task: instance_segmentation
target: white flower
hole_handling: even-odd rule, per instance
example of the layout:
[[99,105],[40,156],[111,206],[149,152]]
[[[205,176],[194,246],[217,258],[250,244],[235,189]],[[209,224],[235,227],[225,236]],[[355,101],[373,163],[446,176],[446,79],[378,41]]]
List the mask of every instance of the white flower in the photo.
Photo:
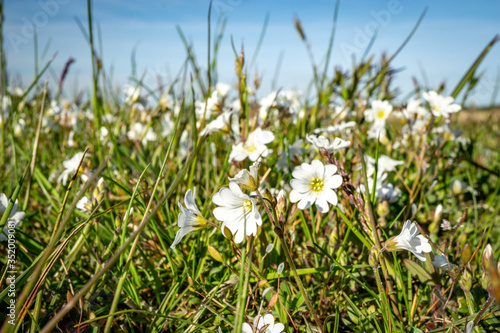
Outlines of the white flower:
[[434,91],[430,91],[428,92],[424,92],[423,95],[424,99],[429,103],[431,110],[432,114],[436,117],[443,116],[448,117],[450,113],[455,113],[461,110],[461,106],[457,104],[453,104],[454,98],[450,96],[446,97],[440,95]]
[[178,216],[178,222],[177,224],[180,228],[177,233],[171,248],[174,249],[177,244],[181,241],[184,236],[190,232],[199,230],[205,227],[207,222],[199,210],[195,202],[196,188],[193,188],[193,192],[189,189],[185,194],[184,201],[186,208],[179,203],[178,204],[181,211]]
[[309,208],[314,202],[321,213],[328,212],[330,202],[334,207],[338,202],[337,194],[332,190],[339,187],[342,183],[342,177],[336,173],[337,167],[331,164],[324,165],[320,160],[313,160],[311,164],[303,163],[292,172],[293,178],[290,183],[292,190],[290,193],[290,201],[293,203],[298,202],[297,208],[302,209]]
[[88,197],[84,196],[77,202],[76,208],[84,212],[90,211],[92,208],[92,203],[89,199]]
[[306,139],[315,146],[318,150],[325,149],[328,153],[332,154],[349,147],[351,142],[350,141],[346,141],[342,139],[337,137],[331,142],[324,136],[306,135]]
[[170,112],[169,113],[165,113],[164,117],[161,120],[162,131],[161,136],[164,137],[165,137],[171,134],[175,128],[175,124],[172,118],[172,116]]
[[[380,155],[378,159],[377,170],[377,177],[381,177],[384,173],[395,171],[396,167],[397,166],[401,165],[405,162],[392,159],[386,155]],[[365,154],[365,160],[367,164],[367,176],[373,176],[375,169],[375,159]]]
[[393,109],[392,105],[387,101],[374,100],[371,104],[371,108],[364,111],[364,115],[367,121],[381,124],[385,124],[386,121]]
[[455,264],[454,266],[452,263],[448,263],[446,256],[442,255],[437,255],[434,257],[434,261],[431,261],[431,264],[437,267],[446,271],[450,271],[450,267],[453,272]]
[[249,170],[245,169],[239,171],[233,178],[229,178],[230,181],[234,181],[240,186],[241,186],[249,191],[254,191],[259,188],[260,180],[258,174],[259,162],[254,162],[249,168]]
[[276,101],[277,93],[278,92],[274,91],[267,96],[261,99],[259,102],[260,107],[259,108],[259,118],[261,122],[263,122],[267,119],[268,115],[268,111],[274,106],[275,108],[276,104]]
[[291,90],[290,90],[276,92],[276,91],[271,92],[268,96],[264,98],[259,101],[260,108],[259,109],[259,118],[260,122],[266,121],[269,116],[269,112],[273,110],[272,115],[277,116],[279,111],[285,114],[291,115],[294,123],[296,123],[297,119],[303,115],[303,111],[300,104],[299,97],[299,93]]
[[318,134],[322,132],[325,132],[329,134],[338,134],[343,132],[347,129],[348,129],[352,128],[356,126],[356,122],[354,121],[351,121],[347,122],[343,122],[339,124],[335,125],[328,126],[327,128],[321,129],[315,129],[313,132],[314,134]]
[[433,222],[436,223],[437,223],[441,220],[443,208],[442,204],[438,204],[436,207],[433,218]]
[[237,111],[230,110],[232,111],[226,111],[221,113],[216,119],[212,121],[201,131],[200,135],[202,136],[217,131],[222,131],[228,133],[231,131],[231,120],[235,115],[237,118]]
[[367,132],[367,138],[373,140],[379,140],[382,144],[386,145],[389,141],[387,137],[387,132],[384,124],[380,123],[374,122],[370,127],[368,131]]
[[[78,152],[71,158],[63,162],[63,166],[65,169],[60,175],[57,180],[58,183],[62,183],[65,187],[66,186],[68,177],[73,175],[76,172],[83,155],[83,152]],[[83,169],[81,166],[78,171],[78,175],[81,175],[83,173]]]
[[334,110],[334,115],[335,119],[340,120],[344,120],[347,118],[351,117],[355,114],[354,111],[351,110],[345,107],[347,106],[343,105],[345,106],[334,105],[330,105]]
[[206,101],[197,101],[195,104],[195,111],[198,119],[202,119],[204,115],[206,120],[208,120],[212,117],[212,113],[222,109],[222,105],[223,100],[226,96],[231,87],[229,85],[222,83],[217,83],[216,88],[212,93],[210,97]]
[[247,323],[243,323],[241,332],[244,333],[255,333],[253,332],[262,333],[279,333],[283,332],[285,328],[282,323],[276,323],[272,314],[267,314],[262,317],[262,316],[255,317],[254,324],[255,332],[252,326]]
[[130,130],[127,133],[127,137],[131,140],[142,140],[142,144],[146,144],[149,141],[156,141],[157,137],[156,135],[151,128],[144,125],[141,123],[137,122],[132,125]]
[[141,92],[141,87],[139,86],[135,86],[127,85],[124,87],[125,103],[129,104],[133,104],[139,101]]
[[376,193],[378,198],[383,201],[387,201],[390,203],[396,202],[401,196],[401,192],[402,191],[397,188],[395,188],[393,184],[387,183],[381,183],[383,184],[379,187],[381,188],[377,188]]
[[426,109],[421,106],[421,101],[419,100],[414,99],[410,99],[407,104],[406,109],[405,107],[402,111],[404,117],[409,120],[425,119],[429,117],[429,113]]
[[[23,212],[17,211],[18,207],[18,200],[16,199],[8,218],[6,223],[7,227],[4,228],[2,233],[0,233],[0,242],[4,241],[7,239],[4,235],[8,235],[8,229],[15,228],[19,227],[21,220],[27,215]],[[3,192],[0,196],[0,212],[2,215],[0,215],[0,219],[8,208],[9,200]]]
[[267,144],[273,141],[275,137],[273,133],[269,131],[264,131],[260,128],[258,128],[251,133],[250,133],[247,139],[244,143],[239,143],[233,146],[229,159],[230,160],[238,161],[242,161],[248,157],[252,161],[256,161],[260,159],[260,157],[265,157],[269,154],[269,150],[266,145]]
[[225,97],[231,89],[231,86],[225,83],[219,82],[216,84],[216,88],[215,90],[218,96]]
[[225,187],[219,190],[212,198],[213,203],[219,206],[212,211],[216,219],[223,222],[221,228],[222,232],[226,227],[233,234],[235,243],[239,244],[242,242],[245,236],[245,228],[246,230],[246,236],[257,235],[257,227],[262,225],[262,218],[257,208],[256,207],[256,200],[243,193],[236,182],[230,182],[228,188]]
[[419,234],[419,231],[414,222],[410,222],[408,219],[404,224],[400,234],[397,236],[393,237],[387,241],[385,246],[388,251],[393,251],[406,250],[412,252],[418,259],[422,261],[427,261],[423,253],[431,252],[432,248],[428,240],[425,236]]
[[[383,201],[387,201],[390,203],[396,202],[401,196],[401,189],[395,188],[393,184],[383,182],[387,179],[387,174],[384,173],[378,177],[375,186],[375,191],[376,195],[379,199]],[[367,181],[370,193],[373,193],[373,177],[368,177]],[[359,191],[364,194],[366,194],[365,188],[364,184],[359,184]]]
[[466,183],[458,179],[455,179],[454,181],[449,184],[450,188],[452,191],[454,195],[458,195],[468,191],[474,192],[474,190]]

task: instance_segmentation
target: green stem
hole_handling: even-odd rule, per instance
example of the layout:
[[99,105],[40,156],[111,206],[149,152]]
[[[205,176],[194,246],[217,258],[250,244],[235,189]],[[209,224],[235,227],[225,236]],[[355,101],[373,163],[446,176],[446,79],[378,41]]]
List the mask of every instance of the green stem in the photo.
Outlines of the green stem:
[[389,327],[389,331],[392,332],[392,324],[389,313],[389,303],[387,298],[385,292],[381,279],[378,268],[378,266],[374,267],[373,268],[373,269],[379,293],[379,297],[380,303],[386,305],[384,306],[387,312],[387,320]]
[[477,314],[474,320],[474,326],[476,326],[482,318],[483,315],[487,309],[491,306],[495,299],[495,298],[490,295],[486,302],[483,305]]
[[471,315],[475,313],[475,308],[472,297],[471,292],[467,290],[464,290],[464,293],[466,300],[467,305],[469,312]]
[[322,325],[309,299],[307,292],[304,287],[302,283],[299,275],[296,268],[285,240],[282,233],[279,234],[280,240],[282,245],[288,262],[301,292],[308,307],[317,325],[321,332],[325,332]]
[[[247,245],[245,244],[242,249],[240,274],[239,278],[238,295],[237,305],[236,312],[237,312],[235,325],[233,329],[233,333],[240,333],[243,323],[243,319],[245,311],[248,285],[249,277],[251,269],[251,258],[252,252],[250,252],[247,260],[246,255],[247,257],[246,249]],[[249,243],[249,248],[251,248],[253,242],[253,238],[250,238]],[[245,271],[245,261],[249,261],[248,269]],[[244,273],[246,274],[244,280],[242,278]]]

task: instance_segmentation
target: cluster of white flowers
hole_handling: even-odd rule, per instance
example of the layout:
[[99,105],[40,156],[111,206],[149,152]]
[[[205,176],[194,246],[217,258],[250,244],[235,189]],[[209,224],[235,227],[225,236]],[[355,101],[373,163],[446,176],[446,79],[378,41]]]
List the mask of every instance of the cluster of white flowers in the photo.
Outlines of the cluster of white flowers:
[[296,123],[299,118],[303,117],[303,113],[302,108],[300,102],[300,95],[297,91],[289,90],[279,91],[275,91],[271,93],[267,96],[259,101],[260,108],[259,109],[259,119],[261,123],[267,121],[270,116],[274,118],[278,115],[282,114],[291,116],[293,122]]
[[[377,163],[375,159],[365,154],[365,159],[367,171],[367,180],[369,188],[369,192],[372,193],[374,180],[375,166],[377,165],[377,174],[375,186],[375,192],[378,198],[384,201],[393,202],[397,201],[401,195],[401,191],[392,184],[385,182],[388,176],[388,173],[395,171],[397,166],[401,165],[405,162],[392,159],[386,155],[379,156]],[[365,187],[362,183],[359,188],[362,193],[365,193]]]
[[65,186],[66,186],[68,178],[68,177],[73,176],[76,172],[77,174],[78,175],[82,175],[82,179],[86,181],[86,177],[83,177],[83,168],[84,167],[80,166],[80,162],[82,159],[84,154],[83,152],[79,152],[74,155],[74,156],[67,160],[63,161],[63,165],[64,169],[57,179],[57,183],[61,183]]

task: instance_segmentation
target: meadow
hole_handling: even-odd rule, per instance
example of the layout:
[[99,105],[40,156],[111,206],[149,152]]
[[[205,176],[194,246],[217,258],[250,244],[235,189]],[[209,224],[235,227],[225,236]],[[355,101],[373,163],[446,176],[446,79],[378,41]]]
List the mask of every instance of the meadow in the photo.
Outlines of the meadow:
[[[307,90],[298,92],[283,86],[269,93],[260,91],[261,79],[252,66],[259,51],[233,45],[234,64],[218,64],[217,55],[224,31],[224,18],[213,27],[208,19],[208,59],[199,59],[179,28],[186,50],[185,63],[172,80],[149,86],[138,75],[116,88],[101,57],[89,0],[88,24],[81,27],[88,40],[93,70],[92,90],[69,97],[62,92],[71,61],[52,86],[45,80],[52,60],[40,65],[32,83],[13,85],[1,40],[0,179],[0,308],[1,332],[387,332],[491,332],[500,330],[500,214],[500,160],[498,111],[466,109],[467,98],[481,77],[477,69],[499,37],[492,38],[469,68],[459,69],[464,77],[450,86],[430,87],[416,80],[412,96],[402,96],[392,82],[397,73],[391,63],[413,34],[393,54],[369,55],[353,61],[352,68],[339,68],[329,56],[334,45],[335,23],[323,61],[309,63],[314,73]],[[235,66],[233,83],[218,82],[217,67]],[[295,20],[297,36],[311,52],[306,26]]]

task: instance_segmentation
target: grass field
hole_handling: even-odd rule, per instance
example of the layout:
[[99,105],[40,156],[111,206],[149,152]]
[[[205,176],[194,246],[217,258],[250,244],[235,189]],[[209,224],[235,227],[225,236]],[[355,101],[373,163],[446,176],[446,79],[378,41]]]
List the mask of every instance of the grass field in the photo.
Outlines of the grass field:
[[[402,101],[392,81],[395,74],[390,62],[397,55],[371,56],[347,69],[335,70],[329,59],[332,43],[322,63],[311,63],[314,73],[308,91],[279,90],[264,93],[243,49],[234,49],[235,76],[232,84],[217,82],[217,50],[220,39],[211,40],[208,60],[196,59],[186,42],[186,64],[172,81],[157,87],[146,86],[139,78],[121,84],[119,90],[108,79],[105,62],[95,49],[95,35],[90,14],[87,29],[93,64],[92,90],[73,100],[61,93],[67,69],[50,88],[44,80],[50,61],[36,73],[34,82],[12,87],[4,52],[1,61],[0,158],[2,167],[0,196],[0,308],[1,332],[437,332],[491,332],[500,330],[500,214],[499,110],[463,110],[457,101],[477,83],[476,70],[490,47],[478,51],[479,57],[465,73],[449,94],[438,88],[418,85],[412,98]],[[303,26],[296,20],[297,36],[310,48]]]

